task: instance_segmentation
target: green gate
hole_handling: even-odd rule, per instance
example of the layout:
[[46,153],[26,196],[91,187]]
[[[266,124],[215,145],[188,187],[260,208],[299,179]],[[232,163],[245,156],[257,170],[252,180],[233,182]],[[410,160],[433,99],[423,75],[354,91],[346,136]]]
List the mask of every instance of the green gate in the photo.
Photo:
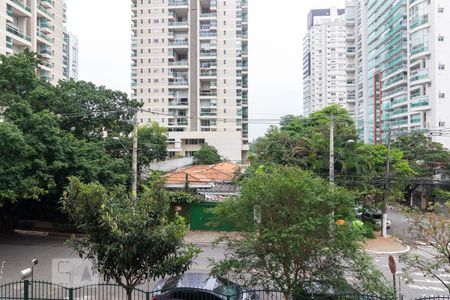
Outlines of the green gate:
[[209,224],[212,221],[213,217],[211,213],[208,210],[216,206],[218,204],[207,202],[203,202],[201,203],[192,203],[190,209],[189,221],[191,230],[208,231],[236,231],[234,227],[231,225],[222,226],[214,227]]

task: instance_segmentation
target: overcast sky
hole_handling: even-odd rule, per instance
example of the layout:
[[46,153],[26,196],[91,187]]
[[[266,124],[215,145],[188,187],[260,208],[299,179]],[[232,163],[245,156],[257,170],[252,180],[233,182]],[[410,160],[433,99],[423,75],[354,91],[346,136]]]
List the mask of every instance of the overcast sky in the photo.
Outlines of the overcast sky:
[[[287,114],[302,114],[302,40],[306,32],[307,13],[313,8],[344,7],[344,0],[249,0],[249,119],[269,118],[274,119]],[[80,45],[80,79],[89,81],[114,89],[130,93],[130,81],[131,5],[131,0],[68,0],[68,29],[79,37]],[[250,139],[255,138],[264,134],[269,125],[255,125],[250,122]]]

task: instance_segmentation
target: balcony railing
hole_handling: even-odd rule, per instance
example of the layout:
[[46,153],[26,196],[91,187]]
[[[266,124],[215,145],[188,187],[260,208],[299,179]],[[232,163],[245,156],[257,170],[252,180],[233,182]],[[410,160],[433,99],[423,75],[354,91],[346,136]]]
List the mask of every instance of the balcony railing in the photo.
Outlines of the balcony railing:
[[213,108],[201,108],[200,115],[201,116],[216,116],[217,114],[217,109]]
[[217,92],[215,91],[211,91],[205,90],[207,91],[200,91],[200,96],[217,96]]
[[169,84],[169,86],[182,86],[187,85],[189,84],[187,80],[173,80],[175,81],[170,81]]
[[169,42],[169,46],[187,46],[189,43],[187,39],[177,39],[173,41],[171,41]]
[[53,13],[42,6],[41,5],[37,5],[38,10],[39,10],[48,16],[52,18],[54,17],[54,14]]
[[184,26],[188,26],[188,22],[186,21],[175,22],[171,21],[173,22],[169,22],[169,26],[174,27],[179,26],[177,27]]
[[411,73],[410,82],[412,82],[425,79],[429,77],[428,70],[425,69],[425,70],[418,71],[413,73]]
[[217,13],[209,12],[205,13],[201,13],[200,15],[200,18],[215,18],[217,17]]
[[24,3],[18,0],[12,0],[12,2],[13,2],[22,8],[29,12],[31,12],[31,7],[30,7]]
[[185,65],[187,66],[188,65],[188,61],[186,60],[178,60],[180,61],[169,62],[169,66],[185,66]]
[[51,38],[39,31],[37,32],[37,36],[38,36],[51,43],[53,43],[53,40]]
[[176,98],[173,100],[169,101],[168,105],[171,106],[188,106],[189,104],[188,99],[186,98]]
[[31,41],[31,37],[22,32],[16,28],[8,24],[7,24],[6,28],[8,32],[9,32],[19,37],[28,41]]
[[168,6],[187,6],[188,4],[188,0],[169,0],[168,2]]

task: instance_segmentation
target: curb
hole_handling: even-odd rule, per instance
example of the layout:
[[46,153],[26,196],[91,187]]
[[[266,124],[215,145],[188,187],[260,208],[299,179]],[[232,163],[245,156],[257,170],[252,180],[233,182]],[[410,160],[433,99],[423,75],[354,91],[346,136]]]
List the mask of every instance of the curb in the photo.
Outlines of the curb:
[[49,234],[48,232],[36,231],[23,230],[15,229],[14,232],[20,235],[31,236],[48,236]]
[[402,254],[407,253],[411,250],[410,246],[407,245],[405,250],[397,251],[387,252],[389,251],[377,251],[366,249],[364,249],[364,251],[372,254],[383,254],[381,255],[388,254]]
[[407,244],[398,238],[387,234],[386,237],[392,238],[403,245],[407,247],[406,248],[405,250],[397,251],[377,251],[368,249],[364,249],[364,251],[369,253],[376,254],[400,254],[409,253],[407,252],[411,251],[411,247]]
[[53,232],[38,231],[26,230],[15,229],[14,232],[19,235],[28,236],[36,236],[49,237],[47,236],[56,237],[62,237],[69,238],[73,236],[77,237],[78,238],[84,237],[84,235],[80,234],[67,233]]

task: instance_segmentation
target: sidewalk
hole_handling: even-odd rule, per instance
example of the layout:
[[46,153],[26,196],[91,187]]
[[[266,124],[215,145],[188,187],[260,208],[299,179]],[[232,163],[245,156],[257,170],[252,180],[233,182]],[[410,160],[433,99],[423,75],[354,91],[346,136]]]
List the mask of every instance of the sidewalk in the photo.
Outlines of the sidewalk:
[[212,244],[218,238],[225,235],[225,236],[233,238],[239,238],[239,233],[235,232],[227,232],[207,231],[189,231],[185,238],[185,242],[189,243],[198,244]]
[[369,240],[365,243],[364,248],[366,252],[377,254],[399,254],[408,252],[411,248],[409,246],[404,244],[398,239],[391,236],[386,237],[382,237],[380,232],[376,232],[376,239]]

